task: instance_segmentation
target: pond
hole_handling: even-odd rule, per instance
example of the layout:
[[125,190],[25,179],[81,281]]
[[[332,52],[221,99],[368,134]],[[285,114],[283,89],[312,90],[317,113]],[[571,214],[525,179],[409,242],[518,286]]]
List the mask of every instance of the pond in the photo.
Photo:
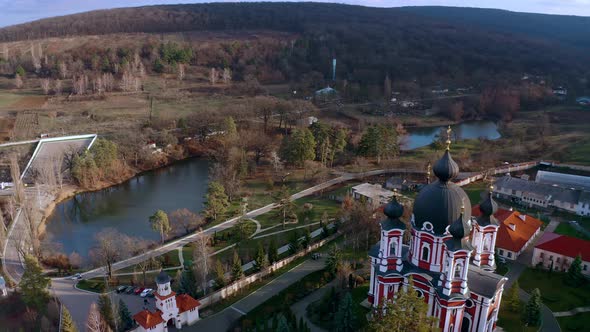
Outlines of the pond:
[[[501,135],[498,130],[498,126],[495,122],[487,120],[482,120],[480,121],[470,121],[450,126],[453,130],[453,137],[457,139],[474,139],[482,137],[492,140],[499,139]],[[408,133],[403,140],[402,150],[411,150],[426,146],[432,143],[436,136],[442,132],[446,135],[447,126],[437,126],[435,127],[430,127],[408,128]]]
[[79,194],[57,205],[54,211],[47,221],[46,230],[47,238],[51,241],[60,244],[64,253],[69,254],[75,251],[83,257],[87,257],[89,251],[95,244],[94,236],[102,230],[109,228],[113,228],[126,235],[159,241],[159,234],[151,229],[148,219],[156,210],[161,209],[168,213],[179,208],[187,208],[195,213],[202,210],[208,183],[208,161],[200,159],[188,159],[164,168],[147,172],[133,178],[126,182],[98,191]]

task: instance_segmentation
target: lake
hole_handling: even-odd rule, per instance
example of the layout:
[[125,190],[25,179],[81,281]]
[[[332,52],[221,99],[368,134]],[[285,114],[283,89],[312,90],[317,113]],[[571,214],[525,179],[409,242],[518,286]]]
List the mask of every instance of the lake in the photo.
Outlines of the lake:
[[168,213],[179,208],[187,208],[194,212],[202,210],[208,183],[208,164],[206,160],[193,158],[178,162],[170,166],[156,170],[143,173],[126,182],[98,191],[79,194],[57,205],[52,215],[48,218],[46,228],[48,239],[63,246],[63,252],[69,254],[75,251],[83,257],[87,257],[89,251],[95,243],[94,235],[104,229],[111,227],[126,235],[159,241],[159,234],[151,229],[148,219],[156,210],[161,209]]
[[[495,122],[487,120],[482,120],[480,121],[473,121],[465,122],[455,125],[451,125],[453,132],[453,137],[459,139],[474,139],[482,137],[492,140],[499,139],[501,135],[498,130],[498,126]],[[438,126],[434,127],[407,128],[408,134],[403,140],[404,144],[402,150],[412,150],[429,145],[441,131],[446,131],[448,126]],[[444,132],[444,137],[446,137],[446,132]]]

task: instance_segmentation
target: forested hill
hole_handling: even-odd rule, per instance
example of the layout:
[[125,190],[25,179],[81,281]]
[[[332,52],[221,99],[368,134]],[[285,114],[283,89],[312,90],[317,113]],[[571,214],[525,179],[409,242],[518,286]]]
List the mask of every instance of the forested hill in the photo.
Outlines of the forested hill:
[[[520,14],[503,11],[462,8],[457,10],[441,7],[417,8],[378,8],[322,3],[220,3],[155,6],[103,10],[46,19],[0,29],[0,42],[43,38],[142,32],[153,33],[192,31],[221,31],[270,30],[290,33],[297,37],[271,58],[261,56],[260,61],[278,71],[286,78],[292,80],[309,73],[329,74],[332,56],[338,58],[337,77],[360,85],[382,83],[386,75],[395,75],[396,79],[421,80],[423,84],[437,84],[443,81],[452,81],[456,84],[478,84],[508,77],[519,79],[524,72],[552,77],[555,82],[576,81],[590,73],[590,52],[584,47],[589,41],[590,32],[586,25],[590,18]],[[543,21],[547,31],[556,30],[552,33],[535,30]],[[235,66],[239,67],[239,56],[234,54]]]
[[431,6],[422,6],[420,7],[407,7],[401,8],[402,11],[455,24],[463,24],[493,31],[531,37],[538,39],[546,39],[560,41],[578,47],[590,48],[590,17],[540,14],[513,12],[503,10],[474,8]]

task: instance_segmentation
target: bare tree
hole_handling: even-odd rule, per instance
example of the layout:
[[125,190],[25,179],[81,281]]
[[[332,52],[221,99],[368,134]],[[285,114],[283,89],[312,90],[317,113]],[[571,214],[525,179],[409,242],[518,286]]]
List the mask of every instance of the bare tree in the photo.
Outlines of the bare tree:
[[14,185],[15,197],[17,205],[21,205],[25,198],[24,186],[21,180],[21,176],[20,169],[18,162],[17,156],[14,152],[10,156],[10,167],[11,177]]
[[92,303],[89,312],[86,324],[86,332],[110,332],[112,331],[108,324],[104,320],[101,316],[96,303]]
[[40,211],[31,200],[26,198],[21,205],[21,216],[24,220],[26,228],[26,233],[24,239],[25,251],[32,252],[35,257],[40,258],[41,254],[38,227],[41,219]]
[[146,284],[146,273],[151,270],[156,270],[160,268],[161,266],[160,262],[153,257],[150,257],[150,258],[137,264],[137,266],[139,270],[142,274],[143,279],[142,285],[145,286]]
[[40,79],[40,85],[45,95],[48,95],[50,91],[50,80],[47,78],[44,78]]
[[58,79],[56,79],[54,85],[54,90],[53,88],[55,95],[60,96],[62,92],[62,81]]
[[95,235],[97,243],[96,247],[91,250],[91,255],[96,264],[107,267],[106,268],[107,275],[110,279],[112,275],[112,264],[118,260],[127,257],[130,251],[129,242],[126,236],[122,234],[114,228],[108,228]]
[[179,81],[182,81],[185,77],[185,65],[181,63],[179,63],[177,67],[177,76]]
[[14,80],[15,87],[19,89],[22,88],[23,84],[23,80],[19,74],[16,74],[15,77],[15,82]]
[[185,208],[179,209],[170,213],[170,219],[173,229],[183,228],[185,234],[187,234],[193,229],[197,228],[203,224],[203,218],[197,214]]
[[225,84],[230,84],[232,79],[232,74],[230,69],[225,67],[222,75],[222,79],[224,83]]
[[102,81],[104,88],[105,92],[109,92],[113,91],[114,83],[114,78],[112,74],[110,73],[103,73],[102,76]]
[[[2,210],[0,208],[0,249],[3,249],[5,243],[7,231],[6,225],[4,219],[4,214]],[[2,250],[0,250],[0,253],[4,251]],[[1,253],[0,255],[1,257]]]
[[210,238],[201,231],[196,238],[193,244],[193,267],[195,275],[198,284],[200,284],[203,291],[205,295],[207,294],[208,282],[208,277],[211,265],[210,258],[210,253],[211,249],[208,245]]
[[215,68],[211,68],[210,70],[209,79],[211,85],[215,85],[216,84],[218,79],[218,75],[216,70]]
[[68,76],[68,69],[66,64],[64,61],[60,61],[58,65],[58,69],[59,75],[61,78],[62,79],[66,79]]

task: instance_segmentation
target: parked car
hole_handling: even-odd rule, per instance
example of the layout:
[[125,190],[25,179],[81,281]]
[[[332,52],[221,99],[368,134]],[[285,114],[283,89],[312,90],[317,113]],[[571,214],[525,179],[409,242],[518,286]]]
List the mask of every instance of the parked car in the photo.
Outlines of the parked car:
[[141,297],[145,297],[152,291],[154,290],[150,288],[145,288],[141,293],[140,295]]
[[82,277],[80,273],[77,273],[70,277],[71,280],[78,280],[82,279]]
[[144,288],[142,287],[138,287],[134,290],[134,294],[137,295],[141,294],[142,291],[143,293]]
[[125,292],[127,294],[132,294],[134,292],[135,288],[134,286],[128,286]]
[[126,291],[127,287],[128,286],[120,285],[122,286],[118,286],[116,289],[116,293],[120,293]]
[[150,290],[149,295],[148,293],[146,297],[150,298],[154,298],[155,296],[155,292],[156,294],[155,290],[151,291]]

